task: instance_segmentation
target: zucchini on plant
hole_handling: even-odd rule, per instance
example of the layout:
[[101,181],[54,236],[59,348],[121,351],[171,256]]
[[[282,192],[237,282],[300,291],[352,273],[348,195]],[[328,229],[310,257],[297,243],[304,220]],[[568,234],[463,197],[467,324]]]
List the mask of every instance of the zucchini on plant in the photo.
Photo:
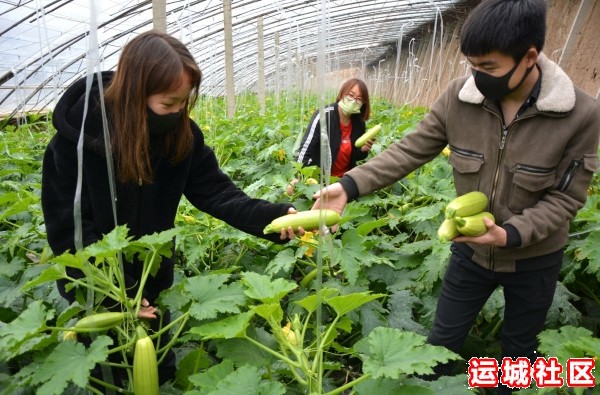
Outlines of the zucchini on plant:
[[159,382],[157,358],[155,348],[151,338],[146,333],[142,327],[138,326],[136,330],[138,338],[135,345],[133,365],[133,382],[135,395],[159,395]]
[[296,232],[300,226],[305,230],[318,228],[322,216],[325,226],[332,226],[338,223],[341,219],[339,214],[335,210],[327,209],[322,210],[314,210],[302,211],[295,214],[288,214],[277,218],[264,228],[263,234],[278,233],[282,228],[287,230],[290,226]]
[[104,312],[90,315],[82,318],[71,328],[72,331],[77,332],[95,332],[106,331],[121,324],[130,313],[125,312]]

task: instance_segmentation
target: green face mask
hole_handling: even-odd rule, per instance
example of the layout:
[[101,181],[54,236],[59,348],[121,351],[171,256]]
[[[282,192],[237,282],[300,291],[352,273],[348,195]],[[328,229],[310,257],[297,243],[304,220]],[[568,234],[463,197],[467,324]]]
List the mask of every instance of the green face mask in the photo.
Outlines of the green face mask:
[[343,99],[338,102],[338,105],[346,115],[359,114],[361,109],[362,105],[362,104],[357,101],[352,99],[348,96],[345,96]]

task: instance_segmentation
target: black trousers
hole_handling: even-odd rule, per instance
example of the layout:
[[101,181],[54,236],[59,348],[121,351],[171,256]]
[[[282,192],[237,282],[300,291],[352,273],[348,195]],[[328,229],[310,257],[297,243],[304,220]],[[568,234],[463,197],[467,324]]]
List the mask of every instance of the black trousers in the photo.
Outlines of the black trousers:
[[[482,267],[470,260],[469,249],[458,245],[453,245],[451,258],[443,281],[442,290],[438,302],[434,322],[427,341],[431,344],[443,346],[458,353],[479,313],[490,296],[497,287],[502,285],[505,302],[504,319],[500,337],[502,357],[527,357],[534,361],[537,347],[537,335],[542,331],[548,310],[551,306],[557,283],[563,256],[562,252],[549,255],[554,262],[548,262],[548,267],[532,271],[525,271],[510,273],[495,272]],[[499,386],[498,394],[507,394],[512,392],[507,387]],[[484,355],[473,355],[473,357],[491,357]]]

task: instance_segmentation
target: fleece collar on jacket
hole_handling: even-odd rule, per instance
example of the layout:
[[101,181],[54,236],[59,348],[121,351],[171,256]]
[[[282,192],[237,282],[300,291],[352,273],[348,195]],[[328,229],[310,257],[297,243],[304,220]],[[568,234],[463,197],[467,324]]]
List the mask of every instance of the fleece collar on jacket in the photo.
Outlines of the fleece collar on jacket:
[[[537,100],[536,105],[539,111],[562,113],[567,112],[573,109],[575,105],[575,88],[572,82],[565,72],[555,63],[550,60],[541,52],[538,57],[537,63],[541,70],[542,77],[540,94]],[[465,83],[459,93],[459,99],[464,102],[475,104],[482,104],[485,96],[477,89],[472,75]]]

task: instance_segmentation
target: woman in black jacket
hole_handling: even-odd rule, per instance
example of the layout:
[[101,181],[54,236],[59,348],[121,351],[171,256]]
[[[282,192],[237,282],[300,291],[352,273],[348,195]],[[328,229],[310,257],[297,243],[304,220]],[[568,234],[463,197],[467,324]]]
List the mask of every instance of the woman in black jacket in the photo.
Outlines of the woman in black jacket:
[[[73,252],[99,240],[118,225],[127,225],[131,236],[136,238],[173,228],[177,209],[183,195],[197,208],[247,233],[281,243],[294,236],[293,232],[263,236],[263,228],[275,218],[296,211],[288,204],[274,204],[264,200],[250,198],[223,173],[211,148],[206,145],[201,130],[189,117],[189,112],[195,105],[201,80],[201,72],[192,55],[182,43],[166,34],[156,31],[149,31],[136,37],[124,47],[116,72],[103,72],[100,80],[94,76],[90,91],[86,95],[86,77],[69,87],[55,108],[53,122],[57,132],[48,145],[43,161],[42,190],[42,205],[48,241],[54,254],[58,255],[68,251]],[[155,318],[154,302],[161,292],[173,285],[174,259],[164,257],[156,275],[149,278],[144,288],[144,309],[139,313],[142,317]],[[125,284],[131,296],[136,294],[143,263],[135,260],[124,265]],[[66,292],[64,282],[59,281],[59,293],[73,303],[75,291]],[[78,143],[83,132],[82,167],[78,172]],[[68,274],[75,278],[84,276],[82,272],[69,268]],[[102,92],[104,96],[106,119],[102,116]],[[105,124],[108,128],[109,142],[104,137]]]
[[[360,148],[355,147],[354,143],[365,133],[365,122],[370,118],[370,105],[368,89],[362,80],[353,78],[348,80],[341,86],[335,102],[326,106],[324,110],[324,114],[329,136],[329,150],[328,154],[331,159],[331,176],[342,177],[345,172],[356,166],[356,162],[366,158],[374,141],[370,140]],[[297,154],[297,161],[306,166],[321,166],[321,126],[320,111],[316,110],[311,118]]]

